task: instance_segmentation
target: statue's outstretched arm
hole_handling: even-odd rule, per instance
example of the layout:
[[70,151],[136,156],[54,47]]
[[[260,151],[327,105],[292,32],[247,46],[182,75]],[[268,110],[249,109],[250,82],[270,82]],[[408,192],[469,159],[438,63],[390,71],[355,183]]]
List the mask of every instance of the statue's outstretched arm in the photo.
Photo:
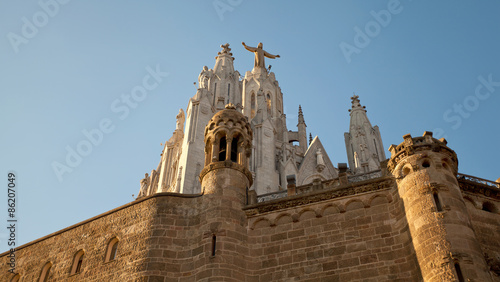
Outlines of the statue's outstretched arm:
[[243,41],[242,44],[245,48],[245,49],[249,51],[254,52],[258,49],[256,48],[247,46]]
[[273,55],[265,51],[264,52],[264,56],[270,58],[274,59],[275,58],[280,58],[280,56],[278,55]]

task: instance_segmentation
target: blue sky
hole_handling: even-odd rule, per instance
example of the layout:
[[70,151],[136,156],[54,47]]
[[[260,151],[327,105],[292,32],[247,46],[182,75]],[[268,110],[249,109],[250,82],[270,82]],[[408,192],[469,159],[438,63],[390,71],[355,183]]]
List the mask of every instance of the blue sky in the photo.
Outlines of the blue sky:
[[[23,244],[132,201],[139,190],[139,180],[158,165],[163,143],[171,137],[179,108],[185,109],[189,100],[196,92],[195,82],[204,64],[212,69],[220,44],[229,43],[235,60],[235,67],[242,75],[253,68],[253,55],[241,47],[242,40],[252,47],[263,41],[265,50],[282,58],[267,61],[280,84],[284,97],[288,128],[293,130],[297,122],[297,106],[302,104],[308,131],[320,137],[333,163],[347,162],[343,133],[348,131],[350,99],[354,92],[359,96],[373,125],[379,125],[385,147],[402,142],[404,133],[419,137],[426,130],[435,132],[435,136],[447,138],[449,147],[458,153],[460,172],[492,180],[500,177],[498,167],[500,135],[499,125],[500,79],[500,1],[488,1],[270,1],[229,0],[203,1],[76,1],[3,1],[0,5],[0,89],[1,170],[4,186],[0,195],[0,224],[7,225],[7,172],[14,171],[17,176],[17,244]],[[160,72],[159,79],[148,81],[154,86],[135,103],[126,104],[123,99],[152,72]],[[67,153],[80,145],[87,155],[71,160],[73,167],[59,179],[53,168],[54,162],[67,165]],[[5,231],[0,231],[0,251],[8,249]],[[93,144],[87,136],[98,128],[103,134],[94,135]]]

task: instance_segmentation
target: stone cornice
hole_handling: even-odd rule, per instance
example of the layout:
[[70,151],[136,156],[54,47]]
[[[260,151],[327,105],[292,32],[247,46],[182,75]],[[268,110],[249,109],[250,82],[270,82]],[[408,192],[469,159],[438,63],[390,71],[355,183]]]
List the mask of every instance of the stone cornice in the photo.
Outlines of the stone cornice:
[[[136,200],[121,206],[111,210],[88,219],[75,224],[32,241],[15,248],[17,250],[30,246],[47,239],[56,236],[65,232],[86,224],[119,211],[130,207],[151,199],[161,197],[167,197],[190,198],[196,198],[204,195],[203,190],[202,193],[196,194],[186,194],[166,192],[152,194],[152,195],[140,198]],[[8,255],[10,251],[5,251],[7,252],[0,253],[0,257]]]
[[350,183],[346,185],[338,186],[334,188],[317,191],[310,193],[291,196],[284,198],[247,206],[244,209],[248,217],[249,216],[253,216],[264,213],[303,205],[313,203],[319,202],[342,197],[356,195],[368,192],[372,192],[390,188],[396,186],[394,178],[390,177],[381,177],[381,178],[355,183]]
[[500,189],[485,184],[474,182],[473,181],[458,177],[457,179],[461,190],[464,191],[471,193],[478,194],[488,197],[493,199],[500,200]]
[[241,172],[242,173],[248,178],[250,187],[253,183],[253,178],[251,173],[248,169],[241,165],[237,163],[233,162],[229,160],[224,160],[226,161],[213,162],[203,168],[201,172],[199,177],[200,183],[202,182],[203,178],[209,171],[217,169],[225,168],[229,168],[234,169]]

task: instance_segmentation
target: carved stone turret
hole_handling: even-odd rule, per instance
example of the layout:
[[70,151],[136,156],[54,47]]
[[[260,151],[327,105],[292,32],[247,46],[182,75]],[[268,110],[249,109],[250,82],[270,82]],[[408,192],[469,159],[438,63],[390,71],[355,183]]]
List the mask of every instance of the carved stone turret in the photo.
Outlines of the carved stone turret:
[[403,136],[404,142],[397,146],[390,145],[391,157],[388,163],[388,170],[396,178],[399,195],[403,199],[407,220],[420,269],[424,281],[491,281],[483,254],[479,243],[471,226],[470,218],[461,193],[456,176],[457,172],[458,162],[455,152],[446,146],[447,142],[444,138],[438,140],[432,137],[432,133],[426,131],[422,137],[412,138],[410,134]]
[[234,105],[228,104],[225,109],[215,114],[208,124],[205,129],[205,166],[200,174],[200,180],[204,194],[219,194],[236,193],[242,204],[246,204],[246,191],[252,184],[252,175],[248,168],[248,161],[251,153],[253,133],[246,117],[235,109]]

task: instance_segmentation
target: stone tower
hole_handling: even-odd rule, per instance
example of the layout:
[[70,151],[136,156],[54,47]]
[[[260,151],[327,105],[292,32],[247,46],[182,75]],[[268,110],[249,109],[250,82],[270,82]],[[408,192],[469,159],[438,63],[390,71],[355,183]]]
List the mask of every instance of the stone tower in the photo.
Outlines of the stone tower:
[[359,96],[355,95],[352,98],[352,108],[349,110],[350,114],[350,122],[349,133],[344,133],[347,154],[349,166],[353,174],[361,174],[380,169],[380,162],[386,159],[380,133],[378,126],[372,127],[370,122],[366,114],[365,106],[361,106]]
[[246,232],[247,219],[243,207],[247,204],[248,190],[252,183],[252,176],[248,168],[248,160],[251,153],[252,131],[246,117],[241,114],[232,104],[228,104],[225,109],[215,114],[206,127],[205,132],[205,166],[199,175],[202,188],[203,200],[201,205],[204,223],[200,228],[204,231],[203,240],[211,244],[211,256],[207,268],[219,269],[218,274],[221,281],[222,277],[239,280],[245,280],[233,270],[245,274],[244,254],[248,252]]
[[406,215],[418,261],[424,281],[491,281],[487,266],[478,241],[472,228],[471,221],[456,178],[458,166],[458,161],[455,152],[446,146],[447,142],[443,138],[439,140],[433,138],[431,132],[425,132],[422,137],[412,138],[410,134],[403,136],[404,142],[397,146],[390,145],[391,157],[388,163],[388,169],[396,179],[399,194],[404,203]]
[[187,119],[185,128],[186,137],[183,143],[179,164],[182,169],[179,173],[180,183],[179,188],[174,192],[187,193],[196,193],[200,191],[200,184],[198,180],[199,173],[203,167],[204,145],[204,137],[203,130],[212,116],[218,111],[224,109],[224,105],[231,103],[235,104],[237,108],[241,110],[241,90],[239,80],[239,72],[235,71],[233,63],[234,59],[230,51],[229,44],[221,45],[222,49],[215,58],[216,62],[214,68],[210,70],[205,66],[199,76],[198,82],[199,86],[197,93],[190,101],[187,108]]
[[265,67],[259,52],[264,52],[266,57],[278,57],[263,51],[261,43],[259,48],[245,47],[255,52],[260,59],[256,60],[252,71],[247,71],[244,78],[240,79],[240,73],[234,69],[233,58],[229,44],[224,44],[216,57],[213,69],[204,66],[199,76],[197,92],[189,101],[186,111],[180,110],[177,116],[177,127],[172,136],[165,144],[159,166],[142,180],[138,198],[161,192],[173,192],[187,194],[200,193],[202,187],[198,177],[204,166],[205,153],[204,130],[211,118],[227,104],[234,104],[235,110],[247,117],[253,132],[251,147],[252,152],[248,164],[252,177],[253,184],[249,189],[254,190],[257,195],[286,190],[286,175],[296,175],[297,185],[304,185],[309,183],[331,179],[337,176],[337,172],[318,136],[308,145],[305,119],[302,109],[299,105],[297,129],[288,131],[284,109],[283,94],[274,73]]

